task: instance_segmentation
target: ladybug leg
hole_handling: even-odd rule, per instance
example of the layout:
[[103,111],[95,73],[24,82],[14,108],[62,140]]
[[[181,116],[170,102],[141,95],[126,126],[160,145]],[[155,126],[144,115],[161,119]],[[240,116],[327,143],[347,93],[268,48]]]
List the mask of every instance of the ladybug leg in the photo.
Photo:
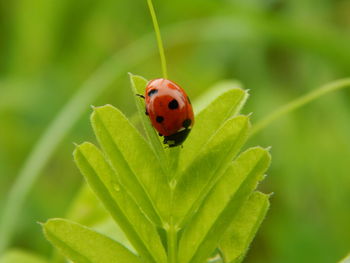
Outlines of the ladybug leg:
[[149,114],[147,110],[147,107],[145,110],[145,115],[147,115],[148,117]]
[[144,96],[140,94],[135,94],[135,95],[144,99],[145,99],[145,96]]

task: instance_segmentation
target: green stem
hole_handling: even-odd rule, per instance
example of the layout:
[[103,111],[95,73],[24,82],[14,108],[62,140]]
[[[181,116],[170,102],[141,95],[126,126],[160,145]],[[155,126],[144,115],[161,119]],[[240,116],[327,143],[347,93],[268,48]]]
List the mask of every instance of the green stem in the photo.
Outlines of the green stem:
[[[174,178],[178,170],[178,164],[179,156],[181,149],[180,147],[176,147],[172,148],[169,148],[167,153],[168,161],[168,177],[170,188],[170,210],[172,213],[174,204],[174,190],[176,185],[176,181]],[[177,263],[177,227],[175,226],[173,217],[171,212],[170,213],[167,232],[167,239],[168,251],[167,249],[168,257],[168,263]]]
[[149,9],[151,15],[154,28],[156,36],[159,52],[161,63],[163,75],[163,76],[166,80],[168,77],[167,69],[167,65],[165,55],[162,38],[161,37],[159,26],[157,18],[152,1],[153,0],[147,0],[148,5]]
[[177,230],[173,222],[173,218],[171,217],[168,231],[167,235],[168,253],[168,263],[177,263]]
[[322,86],[315,90],[310,92],[309,93],[286,104],[268,115],[268,116],[261,120],[255,125],[254,125],[250,136],[253,136],[269,125],[276,120],[285,115],[313,101],[318,98],[331,92],[345,88],[350,87],[350,78],[346,78],[332,82]]

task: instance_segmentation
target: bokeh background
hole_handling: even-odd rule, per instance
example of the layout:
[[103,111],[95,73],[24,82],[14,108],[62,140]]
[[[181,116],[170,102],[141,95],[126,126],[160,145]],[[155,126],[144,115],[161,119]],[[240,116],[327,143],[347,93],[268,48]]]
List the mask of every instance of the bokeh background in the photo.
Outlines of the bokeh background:
[[[94,141],[89,121],[90,104],[99,105],[110,103],[122,109],[129,117],[136,111],[129,85],[127,71],[142,75],[149,79],[161,76],[160,65],[154,37],[136,46],[136,51],[124,51],[145,35],[152,34],[153,29],[145,0],[132,1],[122,0],[15,0],[0,2],[0,215],[2,215],[7,196],[24,162],[46,129],[63,107],[104,62],[119,52],[114,70],[122,73],[106,85],[102,83],[100,93],[92,96],[90,101],[82,105],[84,112],[59,144],[40,174],[22,208],[11,245],[50,258],[53,249],[45,240],[37,223],[52,217],[64,217],[83,181],[72,160],[73,142]],[[350,0],[176,0],[154,0],[164,39],[171,78],[182,85],[193,100],[218,81],[234,79],[240,81],[251,95],[243,113],[253,112],[252,121],[256,122],[282,105],[330,81],[350,76]],[[344,90],[326,96],[280,119],[252,138],[248,145],[272,146],[273,161],[268,177],[260,187],[266,192],[274,192],[271,208],[250,250],[245,262],[275,263],[280,262],[335,262],[350,252],[350,91]]]

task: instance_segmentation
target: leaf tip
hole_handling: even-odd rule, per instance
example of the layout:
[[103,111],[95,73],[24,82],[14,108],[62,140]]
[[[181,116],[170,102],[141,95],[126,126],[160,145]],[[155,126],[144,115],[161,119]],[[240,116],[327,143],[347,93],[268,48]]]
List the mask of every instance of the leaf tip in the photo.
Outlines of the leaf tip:
[[110,104],[104,104],[106,105],[94,107],[90,117],[91,122],[93,123],[95,118],[96,118],[96,114],[106,112],[104,111],[113,110],[117,109],[112,105]]
[[85,147],[91,143],[85,142],[81,143],[83,144],[75,144],[75,148],[73,152],[73,156],[75,161],[77,161],[79,153],[81,153],[81,149],[84,147]]

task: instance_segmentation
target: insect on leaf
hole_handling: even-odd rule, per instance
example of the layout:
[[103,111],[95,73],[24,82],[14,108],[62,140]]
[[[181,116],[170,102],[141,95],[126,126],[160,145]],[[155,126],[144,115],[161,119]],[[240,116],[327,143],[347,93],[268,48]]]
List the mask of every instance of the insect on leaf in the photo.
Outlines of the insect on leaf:
[[148,80],[140,76],[134,75],[130,73],[129,74],[132,90],[135,95],[135,102],[137,107],[138,113],[140,118],[147,137],[159,159],[161,163],[165,163],[165,156],[164,147],[160,140],[160,138],[153,127],[148,117],[145,113],[145,104],[144,99],[140,98],[135,94],[144,95],[146,86],[147,86]]

